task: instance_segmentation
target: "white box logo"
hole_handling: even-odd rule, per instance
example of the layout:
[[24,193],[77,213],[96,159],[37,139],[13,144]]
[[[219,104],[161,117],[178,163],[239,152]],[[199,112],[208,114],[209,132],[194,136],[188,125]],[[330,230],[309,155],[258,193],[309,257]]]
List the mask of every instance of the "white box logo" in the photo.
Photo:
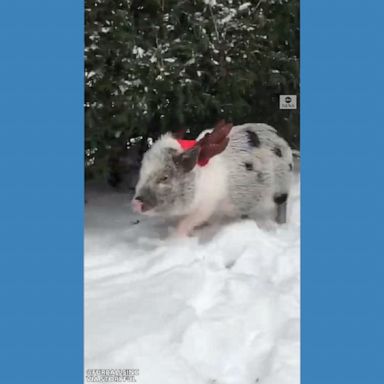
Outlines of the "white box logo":
[[297,107],[297,96],[295,95],[280,95],[280,109],[296,109]]

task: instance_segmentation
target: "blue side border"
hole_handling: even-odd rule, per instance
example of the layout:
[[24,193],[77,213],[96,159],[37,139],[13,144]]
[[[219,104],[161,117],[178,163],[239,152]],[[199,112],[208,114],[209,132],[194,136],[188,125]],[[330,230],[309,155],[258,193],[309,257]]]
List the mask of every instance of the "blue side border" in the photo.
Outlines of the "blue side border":
[[301,0],[301,75],[302,223],[302,384],[325,384],[384,383],[383,352],[384,336],[383,275],[384,271],[383,148],[384,139],[383,108],[383,25],[384,1],[374,0],[363,3],[355,0],[323,1]]
[[74,384],[83,382],[83,156],[83,20],[83,1],[61,0],[21,1],[1,1],[0,8],[1,83],[0,88],[0,168],[1,172],[0,203],[0,329],[0,383],[69,383]]
[[[2,2],[0,6],[1,77],[0,122],[0,167],[2,179],[0,194],[0,284],[1,318],[0,381],[8,383],[82,383],[83,349],[83,260],[83,2],[73,1],[36,1]],[[383,197],[382,159],[383,127],[381,114],[383,81],[382,25],[383,3],[378,0],[363,3],[355,0],[323,1],[302,0],[302,90],[301,94],[302,134],[302,384],[383,383],[382,353],[384,316],[382,303],[383,281]]]

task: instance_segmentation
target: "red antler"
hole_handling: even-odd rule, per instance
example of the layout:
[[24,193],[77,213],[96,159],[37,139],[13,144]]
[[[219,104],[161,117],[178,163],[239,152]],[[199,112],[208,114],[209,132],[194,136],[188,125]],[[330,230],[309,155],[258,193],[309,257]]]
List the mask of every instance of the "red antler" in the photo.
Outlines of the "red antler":
[[198,161],[199,165],[203,166],[208,163],[209,159],[220,153],[224,151],[228,144],[229,140],[228,135],[234,125],[230,123],[226,123],[224,120],[220,120],[215,126],[212,132],[207,134],[201,139],[197,143],[201,148]]

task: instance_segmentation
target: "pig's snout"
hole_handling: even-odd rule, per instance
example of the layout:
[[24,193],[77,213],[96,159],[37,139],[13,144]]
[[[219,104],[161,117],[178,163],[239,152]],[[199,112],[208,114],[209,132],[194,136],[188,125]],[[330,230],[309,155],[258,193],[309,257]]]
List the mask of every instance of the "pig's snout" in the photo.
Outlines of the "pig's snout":
[[157,204],[157,199],[155,194],[150,189],[146,188],[140,190],[134,197],[132,201],[132,206],[133,210],[137,213],[149,213],[153,211]]
[[131,203],[132,204],[132,208],[135,213],[146,213],[153,208],[153,205],[150,204],[140,196],[135,196],[137,197],[134,197]]
[[144,204],[141,198],[140,197],[136,197],[134,198],[133,199],[131,203],[132,207],[132,208],[135,213],[142,213],[143,211]]

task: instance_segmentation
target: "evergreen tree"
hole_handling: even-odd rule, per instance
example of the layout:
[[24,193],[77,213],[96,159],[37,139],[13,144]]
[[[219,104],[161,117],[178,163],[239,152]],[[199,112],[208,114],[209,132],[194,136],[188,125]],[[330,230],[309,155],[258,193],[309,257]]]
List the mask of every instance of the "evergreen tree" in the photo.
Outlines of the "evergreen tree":
[[279,110],[279,94],[299,94],[299,0],[258,0],[252,1],[216,0],[150,0],[138,1],[86,0],[86,162],[87,176],[106,175],[118,158],[132,144],[140,141],[144,151],[148,138],[155,139],[163,132],[183,128],[189,128],[189,133],[193,138],[203,129],[210,127],[221,117],[238,124],[246,122],[265,122],[275,127],[297,149],[299,145],[299,110]]

